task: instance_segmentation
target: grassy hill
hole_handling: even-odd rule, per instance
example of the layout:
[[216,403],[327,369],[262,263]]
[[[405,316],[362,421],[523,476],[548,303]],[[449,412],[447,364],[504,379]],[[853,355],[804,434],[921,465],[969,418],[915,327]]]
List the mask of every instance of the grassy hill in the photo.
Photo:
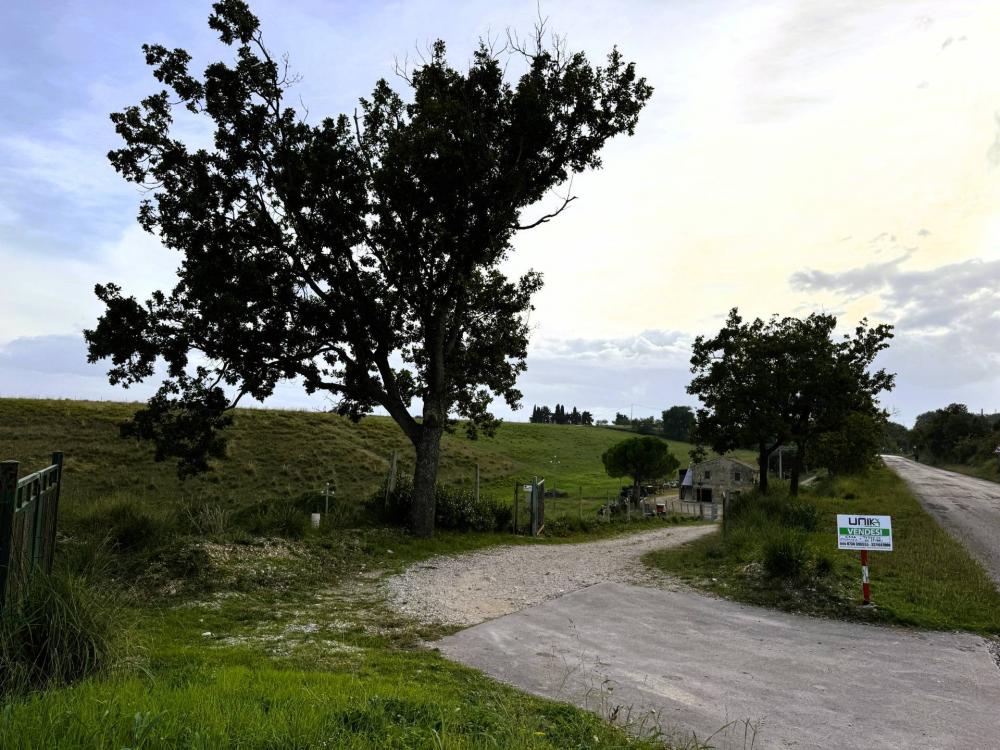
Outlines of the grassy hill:
[[[0,399],[0,458],[21,460],[23,474],[47,464],[50,451],[61,450],[66,454],[66,482],[64,499],[70,507],[76,501],[112,496],[154,505],[181,500],[208,500],[241,503],[270,497],[320,491],[328,480],[341,500],[358,501],[379,487],[387,472],[391,451],[400,450],[402,472],[412,473],[414,450],[394,422],[386,417],[368,417],[357,424],[331,413],[238,409],[231,429],[228,455],[211,473],[183,481],[177,479],[173,462],[154,462],[150,446],[119,438],[118,425],[135,411],[136,404],[58,400]],[[472,486],[478,463],[483,491],[504,498],[512,497],[514,484],[530,481],[533,476],[546,477],[548,487],[567,491],[574,500],[580,493],[595,500],[617,492],[621,483],[606,476],[599,457],[608,447],[628,437],[620,431],[598,427],[504,423],[495,437],[469,441],[460,430],[444,437],[440,475],[443,484]],[[669,442],[670,448],[682,463],[687,463],[690,444]]]

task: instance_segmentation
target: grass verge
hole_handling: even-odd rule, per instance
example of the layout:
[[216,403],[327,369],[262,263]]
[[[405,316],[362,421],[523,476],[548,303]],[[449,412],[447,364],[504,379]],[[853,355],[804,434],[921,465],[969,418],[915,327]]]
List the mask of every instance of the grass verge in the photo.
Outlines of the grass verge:
[[[805,491],[791,512],[785,510],[791,503],[779,490],[767,498],[749,497],[746,512],[732,515],[724,534],[707,536],[681,548],[652,553],[645,558],[646,563],[714,593],[740,601],[796,612],[876,623],[905,625],[930,629],[965,630],[992,635],[1000,633],[1000,594],[979,564],[926,513],[898,476],[881,467],[865,475],[822,481]],[[893,518],[894,552],[869,554],[873,607],[862,607],[860,600],[860,566],[857,553],[836,550],[836,518],[837,513],[884,514]]]
[[[637,739],[599,716],[562,704],[529,696],[446,660],[422,645],[442,634],[442,629],[411,622],[388,609],[378,582],[381,577],[432,555],[457,553],[505,543],[540,543],[504,534],[442,532],[431,540],[417,539],[396,528],[312,529],[301,539],[175,539],[172,553],[197,562],[183,575],[151,555],[143,574],[111,583],[142,646],[144,661],[135,669],[91,676],[73,684],[9,698],[0,707],[0,746],[6,749],[122,747],[135,748],[600,748],[664,748],[658,738]],[[573,542],[626,530],[622,523],[541,543]],[[663,521],[632,522],[628,530],[663,527]],[[115,553],[119,565],[141,554],[136,551]],[[64,554],[63,565],[77,558]]]
[[950,471],[963,474],[977,478],[1000,483],[1000,468],[996,459],[989,460],[976,464],[944,464],[937,467]]

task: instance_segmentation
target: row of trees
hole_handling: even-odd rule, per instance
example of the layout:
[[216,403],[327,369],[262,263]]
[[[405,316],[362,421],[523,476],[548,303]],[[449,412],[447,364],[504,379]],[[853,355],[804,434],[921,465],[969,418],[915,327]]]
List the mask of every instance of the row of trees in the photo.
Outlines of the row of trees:
[[696,416],[693,408],[689,406],[674,406],[662,411],[660,420],[652,416],[636,418],[631,417],[623,413],[616,413],[613,424],[617,426],[627,426],[642,434],[658,434],[675,441],[689,441],[696,422]]
[[699,336],[694,343],[691,363],[694,376],[687,391],[701,400],[694,431],[695,441],[721,453],[751,445],[758,453],[761,490],[766,492],[769,458],[780,445],[793,444],[796,448],[791,470],[791,493],[797,494],[800,475],[806,462],[846,471],[874,461],[882,441],[886,414],[878,405],[878,394],[893,388],[894,376],[882,369],[871,370],[875,358],[893,336],[891,325],[870,326],[863,319],[852,334],[835,339],[836,317],[815,313],[802,320],[792,317],[744,320],[734,307],[722,329],[714,337]]
[[554,410],[546,406],[533,406],[532,414],[528,421],[532,423],[548,424],[594,425],[594,418],[590,411],[578,411],[577,407],[573,406],[571,411],[567,413],[564,405],[556,404]]
[[913,449],[917,456],[936,463],[973,463],[993,458],[1000,442],[1000,414],[987,415],[971,413],[965,404],[951,404],[944,408],[926,412],[918,416],[910,435]]

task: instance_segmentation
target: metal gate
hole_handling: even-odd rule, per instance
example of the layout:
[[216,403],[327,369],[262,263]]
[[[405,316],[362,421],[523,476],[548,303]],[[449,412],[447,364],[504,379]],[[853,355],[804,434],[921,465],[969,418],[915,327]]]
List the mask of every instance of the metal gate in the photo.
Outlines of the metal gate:
[[31,576],[36,570],[51,571],[54,551],[59,498],[62,475],[63,453],[52,453],[52,465],[18,480],[19,463],[15,461],[0,461],[0,610],[9,599],[19,597],[23,592]]

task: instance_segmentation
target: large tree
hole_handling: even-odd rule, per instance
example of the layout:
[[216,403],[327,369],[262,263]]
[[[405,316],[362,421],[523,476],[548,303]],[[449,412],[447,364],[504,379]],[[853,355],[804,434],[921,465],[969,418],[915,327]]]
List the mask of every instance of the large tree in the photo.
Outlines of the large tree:
[[762,493],[768,490],[768,468],[770,455],[789,438],[786,414],[787,407],[786,396],[790,391],[786,349],[773,333],[776,322],[757,319],[746,323],[734,307],[730,312],[724,327],[713,337],[697,336],[692,349],[691,368],[694,376],[686,391],[701,400],[694,435],[695,443],[707,445],[720,454],[742,447],[753,446],[758,452],[759,484]]
[[666,443],[655,437],[636,437],[620,442],[606,450],[602,456],[602,461],[609,476],[616,478],[628,476],[633,479],[633,498],[638,499],[640,495],[640,485],[643,480],[659,479],[668,476],[678,468],[680,461],[670,452]]
[[[881,393],[892,389],[895,376],[882,369],[873,369],[874,360],[893,336],[891,325],[883,324],[870,327],[865,319],[856,326],[853,335],[835,336],[837,320],[833,315],[814,313],[803,319],[790,317],[779,320],[774,332],[784,343],[788,354],[785,366],[790,367],[790,392],[785,396],[787,403],[788,433],[796,448],[792,463],[790,493],[797,496],[800,476],[812,442],[824,433],[839,433],[853,426],[859,437],[863,431],[859,429],[861,424],[876,424],[879,428],[888,415],[879,408],[877,400]],[[878,441],[869,443],[868,455],[871,460],[877,453]]]
[[695,376],[688,390],[703,400],[695,432],[719,453],[743,445],[757,446],[762,490],[766,490],[768,457],[781,443],[792,442],[796,447],[791,474],[791,494],[797,494],[800,474],[812,443],[821,434],[842,431],[853,414],[880,421],[886,419],[876,400],[881,392],[893,388],[894,376],[882,369],[872,370],[873,361],[892,337],[892,327],[884,324],[871,327],[863,319],[851,336],[835,337],[836,317],[815,313],[803,319],[788,317],[744,322],[735,308],[720,333],[712,339],[697,338],[691,363]]
[[[526,211],[582,170],[601,167],[600,152],[608,138],[632,131],[652,90],[615,48],[603,67],[593,67],[583,53],[568,53],[561,42],[546,46],[541,28],[527,46],[514,37],[501,53],[482,43],[463,71],[448,65],[443,42],[436,42],[421,66],[399,71],[405,96],[381,79],[353,115],[311,121],[288,103],[294,78],[264,44],[257,19],[242,0],[216,2],[208,23],[235,52],[235,61],[210,64],[200,78],[189,72],[190,54],[158,45],[144,45],[146,62],[165,89],[111,117],[125,145],[108,155],[119,174],[150,190],[138,213],[142,226],[181,254],[178,285],[141,303],[112,283],[96,287],[107,310],[87,336],[90,361],[111,358],[110,381],[127,385],[152,377],[157,359],[165,360],[167,377],[158,392],[125,430],[155,442],[158,458],[177,457],[183,473],[203,470],[225,450],[219,431],[229,423],[228,413],[242,398],[266,399],[280,380],[299,379],[307,391],[331,394],[340,413],[355,419],[382,406],[400,426],[416,449],[411,527],[421,536],[433,533],[434,495],[442,433],[456,417],[465,419],[471,437],[496,425],[487,408],[496,396],[516,408],[529,335],[524,317],[542,280],[535,271],[511,280],[500,271],[516,233],[552,220],[574,199],[568,192],[551,208],[527,217]],[[191,148],[173,131],[174,116],[181,112],[208,122],[215,133],[211,148]],[[507,67],[521,72],[513,83],[504,76]]]

